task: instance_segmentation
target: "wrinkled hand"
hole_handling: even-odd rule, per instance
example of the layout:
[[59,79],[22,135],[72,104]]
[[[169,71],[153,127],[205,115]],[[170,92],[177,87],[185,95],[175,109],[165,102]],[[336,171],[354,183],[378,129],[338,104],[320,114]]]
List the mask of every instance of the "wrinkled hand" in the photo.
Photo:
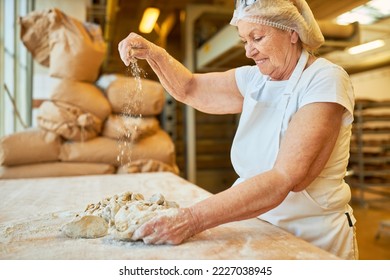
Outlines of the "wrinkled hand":
[[188,208],[179,208],[175,214],[157,216],[148,222],[144,224],[134,232],[132,239],[135,240],[143,240],[147,244],[169,244],[176,245],[181,243],[185,240],[191,237],[197,233],[197,224],[196,220]]
[[124,39],[118,44],[118,49],[121,59],[127,67],[134,58],[145,59],[147,58],[153,45],[153,44],[145,39],[141,36],[133,32]]

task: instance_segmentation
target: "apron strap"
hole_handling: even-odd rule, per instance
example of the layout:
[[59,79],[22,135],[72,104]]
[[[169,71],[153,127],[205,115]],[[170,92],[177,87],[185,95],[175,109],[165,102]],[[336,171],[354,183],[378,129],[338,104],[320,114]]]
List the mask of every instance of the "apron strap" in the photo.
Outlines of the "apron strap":
[[301,55],[295,68],[292,74],[289,79],[284,91],[283,95],[282,102],[280,102],[280,106],[284,111],[282,120],[280,124],[279,131],[279,141],[281,140],[283,133],[283,128],[287,126],[288,124],[288,120],[286,120],[287,110],[290,100],[291,96],[293,93],[298,83],[307,63],[309,56],[308,52],[307,51],[303,49]]
[[309,56],[308,52],[304,49],[303,48],[301,55],[297,64],[292,74],[289,79],[285,89],[285,94],[292,94],[295,89],[302,74],[306,66]]

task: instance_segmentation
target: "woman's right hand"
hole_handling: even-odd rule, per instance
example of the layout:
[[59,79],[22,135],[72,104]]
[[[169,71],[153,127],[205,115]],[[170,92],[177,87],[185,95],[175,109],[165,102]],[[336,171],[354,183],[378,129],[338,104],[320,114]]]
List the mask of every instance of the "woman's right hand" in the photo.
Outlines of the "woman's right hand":
[[118,49],[121,59],[127,67],[134,58],[139,59],[147,59],[153,46],[153,44],[139,35],[133,32],[132,31],[129,35],[118,44]]

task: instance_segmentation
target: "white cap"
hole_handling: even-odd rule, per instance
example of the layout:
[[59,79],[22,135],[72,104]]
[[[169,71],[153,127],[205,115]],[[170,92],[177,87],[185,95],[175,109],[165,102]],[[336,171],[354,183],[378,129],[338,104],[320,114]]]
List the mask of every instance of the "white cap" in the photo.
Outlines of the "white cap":
[[297,32],[303,44],[309,49],[316,50],[324,43],[324,38],[310,8],[305,0],[236,0],[236,6],[230,24],[236,26],[239,20],[270,26],[284,30],[293,30]]

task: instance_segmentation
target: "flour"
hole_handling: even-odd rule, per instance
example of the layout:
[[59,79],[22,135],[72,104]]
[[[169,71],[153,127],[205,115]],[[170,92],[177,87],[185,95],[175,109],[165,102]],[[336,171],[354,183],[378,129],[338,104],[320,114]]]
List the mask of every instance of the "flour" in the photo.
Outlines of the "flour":
[[166,200],[162,194],[155,194],[148,199],[150,200],[145,200],[143,195],[139,193],[125,192],[123,194],[105,198],[97,203],[88,204],[84,212],[77,214],[73,220],[63,225],[61,230],[67,237],[76,238],[98,238],[108,235],[117,240],[122,240],[137,241],[133,237],[133,233],[142,225],[158,215],[174,215],[180,206],[175,202]]
[[21,241],[37,239],[56,236],[58,233],[58,228],[66,221],[70,219],[75,216],[75,213],[69,212],[55,212],[50,214],[37,215],[33,217],[29,217],[28,219],[23,219],[9,222],[9,223],[0,224],[0,243],[4,244]]
[[[143,93],[141,76],[144,74],[143,70],[139,67],[136,58],[132,58],[129,66],[127,70],[133,77],[135,81],[135,88],[126,88],[123,90],[131,92],[130,97],[123,105],[122,114],[124,117],[129,116],[137,117],[141,121],[142,115],[140,114],[136,115],[135,112],[139,111],[142,105],[142,91]],[[118,140],[119,153],[117,157],[117,161],[123,166],[131,162],[131,152],[133,143],[132,139],[134,138],[132,134],[137,133],[138,127],[140,122],[134,121],[131,127],[125,127],[121,128],[125,131],[120,131],[118,135],[122,135]]]

